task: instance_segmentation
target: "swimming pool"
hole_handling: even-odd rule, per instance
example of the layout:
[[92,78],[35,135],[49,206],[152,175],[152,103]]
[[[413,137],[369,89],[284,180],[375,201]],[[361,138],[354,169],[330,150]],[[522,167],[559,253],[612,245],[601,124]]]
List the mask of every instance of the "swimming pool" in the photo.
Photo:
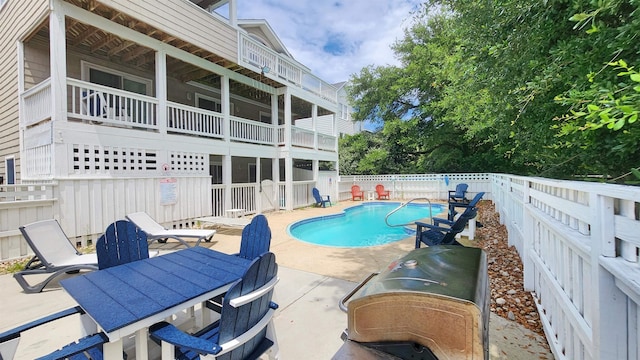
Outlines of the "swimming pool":
[[[414,234],[414,229],[404,226],[389,227],[384,220],[387,214],[398,207],[401,203],[393,202],[369,202],[360,205],[348,208],[341,214],[329,215],[302,220],[290,225],[287,230],[291,236],[301,241],[319,245],[335,247],[364,247],[380,245],[398,241]],[[430,209],[428,204],[421,204],[411,203],[389,217],[389,224],[394,225],[412,223],[418,220],[430,217]],[[432,204],[433,216],[441,213],[445,207],[440,204]]]

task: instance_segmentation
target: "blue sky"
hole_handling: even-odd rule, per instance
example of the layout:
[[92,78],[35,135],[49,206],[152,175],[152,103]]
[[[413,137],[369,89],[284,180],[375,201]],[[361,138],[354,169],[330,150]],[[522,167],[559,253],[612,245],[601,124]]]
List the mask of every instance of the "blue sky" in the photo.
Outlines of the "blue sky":
[[386,1],[378,0],[341,0],[337,1],[307,0],[238,0],[238,19],[266,19],[270,25],[295,59],[310,68],[315,75],[330,83],[335,83],[348,80],[350,75],[359,72],[361,68],[370,65],[382,66],[392,64],[398,64],[390,47],[397,40],[403,38],[403,30],[410,25],[412,14],[423,1],[409,0]]

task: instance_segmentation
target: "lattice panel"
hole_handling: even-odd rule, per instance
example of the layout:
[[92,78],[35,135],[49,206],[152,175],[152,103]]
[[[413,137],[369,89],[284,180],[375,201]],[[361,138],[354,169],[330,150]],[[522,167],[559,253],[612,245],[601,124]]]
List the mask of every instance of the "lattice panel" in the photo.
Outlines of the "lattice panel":
[[158,151],[141,149],[117,147],[106,147],[95,145],[90,145],[74,144],[73,149],[72,161],[73,167],[73,172],[77,174],[104,174],[137,175],[158,171]]
[[201,175],[209,175],[207,162],[206,160],[208,155],[197,153],[175,152],[169,152],[169,163],[172,173],[180,174]]

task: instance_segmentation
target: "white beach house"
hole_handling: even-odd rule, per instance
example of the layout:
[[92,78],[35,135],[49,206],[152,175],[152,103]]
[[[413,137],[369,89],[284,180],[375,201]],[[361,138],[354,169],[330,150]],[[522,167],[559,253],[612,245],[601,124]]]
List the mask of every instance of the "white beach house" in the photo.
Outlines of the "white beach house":
[[51,217],[58,218],[72,235],[100,234],[108,224],[132,211],[147,211],[159,221],[180,226],[192,223],[194,218],[207,215],[224,216],[226,210],[239,208],[250,214],[278,208],[292,209],[312,203],[311,188],[318,187],[323,194],[337,194],[336,186],[338,163],[337,140],[340,133],[353,131],[353,125],[338,124],[349,120],[341,83],[338,88],[313,75],[309,69],[294,59],[266,21],[237,19],[237,0],[2,0],[0,4],[0,126],[0,172],[4,184],[51,183],[56,204]]

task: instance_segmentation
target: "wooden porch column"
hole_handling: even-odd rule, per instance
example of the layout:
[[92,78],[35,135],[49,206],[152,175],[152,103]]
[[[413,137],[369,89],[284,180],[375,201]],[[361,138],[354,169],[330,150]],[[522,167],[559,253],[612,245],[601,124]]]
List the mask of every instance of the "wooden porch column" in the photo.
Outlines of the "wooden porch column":
[[229,0],[229,15],[230,25],[235,27],[237,24],[237,1],[235,0]]
[[66,58],[65,14],[59,1],[55,0],[52,5],[52,10],[49,16],[50,52],[51,108],[51,126],[52,136],[54,140],[51,149],[51,174],[55,177],[68,174],[67,145],[62,143],[56,143],[57,124],[67,120],[67,92],[66,79],[67,75]]
[[[271,93],[271,122],[275,130],[275,136],[274,147],[278,148],[278,137],[279,129],[278,131],[279,119],[279,106],[278,98],[279,96],[277,92]],[[276,188],[276,192],[275,201],[276,199],[275,209],[279,211],[281,202],[280,199],[279,183],[280,181],[280,163],[279,158],[277,155],[276,158],[272,160],[272,172],[273,180]]]
[[158,127],[160,133],[165,134],[167,133],[167,123],[168,119],[167,108],[167,71],[166,52],[160,50],[155,52],[156,64],[155,74],[156,86],[156,97],[158,100],[158,111],[157,115]]
[[262,204],[261,183],[262,179],[261,178],[261,160],[260,156],[255,158],[256,163],[255,167],[256,175],[255,173],[256,181],[254,184],[255,194],[256,209],[255,209],[257,213],[262,213],[263,206]]
[[[317,150],[318,148],[318,134],[317,130],[318,114],[318,108],[317,104],[312,104],[312,129],[314,133],[314,141],[313,148]],[[314,178],[317,179],[316,174],[314,174]]]
[[291,149],[292,117],[292,112],[291,108],[292,104],[291,94],[287,86],[284,93],[284,112],[285,134],[284,139],[285,147],[284,145],[285,163],[285,203],[284,205],[286,210],[293,210],[293,161],[290,150]]
[[[225,75],[221,75],[221,109],[223,116],[223,132],[224,140],[227,145],[227,149],[230,149],[230,88],[229,77]],[[229,151],[228,154],[223,157],[223,174],[224,194],[224,210],[231,209],[232,207],[232,191],[231,187],[232,183],[232,174],[233,170],[232,163],[232,157]]]
[[319,160],[315,159],[317,160],[312,160],[312,165],[313,179],[315,183],[316,181],[316,187],[319,177]]

